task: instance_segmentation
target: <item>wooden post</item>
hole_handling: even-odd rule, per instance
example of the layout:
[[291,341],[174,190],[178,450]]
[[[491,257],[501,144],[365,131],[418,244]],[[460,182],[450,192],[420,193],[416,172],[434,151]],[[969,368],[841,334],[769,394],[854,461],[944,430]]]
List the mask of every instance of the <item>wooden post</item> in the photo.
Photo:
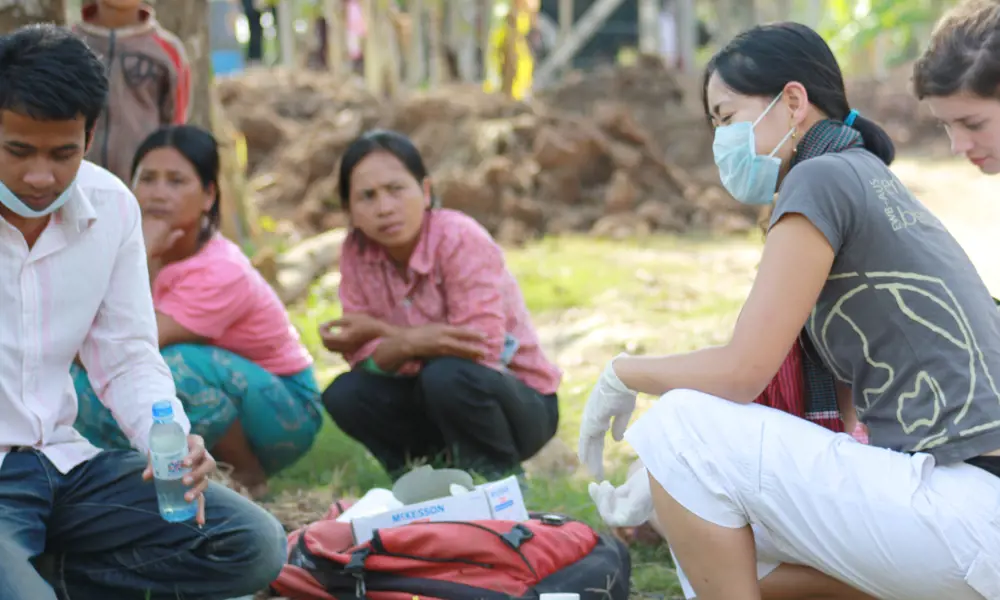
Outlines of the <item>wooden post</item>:
[[456,14],[457,20],[452,24],[456,28],[455,37],[455,44],[454,48],[457,54],[458,70],[460,76],[463,81],[469,82],[477,80],[476,49],[476,21],[478,10],[478,2],[474,0],[451,0],[457,7]]
[[364,77],[368,90],[379,97],[383,95],[383,85],[384,81],[381,75],[382,56],[384,49],[384,42],[379,39],[378,16],[377,0],[361,0],[363,14],[366,27],[366,34],[363,42],[364,48],[363,52],[364,60]]
[[641,53],[650,54],[657,53],[659,48],[658,21],[660,0],[638,0],[638,17],[639,49]]
[[296,64],[296,46],[294,28],[295,13],[294,13],[292,0],[279,0],[276,11],[278,24],[277,32],[280,51],[281,64],[286,67],[294,67]]
[[694,0],[677,0],[677,8],[676,19],[678,50],[680,58],[681,70],[685,73],[693,73],[696,67],[697,31],[697,17],[695,11]]
[[161,25],[183,41],[192,72],[192,99],[188,122],[213,132],[218,142],[222,167],[220,186],[222,209],[221,231],[223,235],[245,248],[252,245],[260,233],[255,214],[245,190],[245,165],[241,157],[245,152],[245,139],[225,120],[224,112],[214,94],[209,29],[210,21],[209,0],[154,0],[151,4],[157,11],[157,18]]
[[557,44],[561,45],[567,39],[572,31],[574,22],[574,0],[559,0],[558,11],[559,32]]
[[425,42],[425,32],[424,25],[427,11],[424,0],[410,0],[407,6],[411,24],[411,35],[409,52],[410,56],[406,64],[406,75],[408,87],[415,88],[421,87],[427,77],[427,50]]
[[394,97],[398,92],[400,84],[401,66],[402,59],[399,36],[390,18],[390,11],[395,9],[389,5],[392,0],[379,0],[379,12],[378,29],[382,43],[386,48],[382,65],[381,74],[384,84],[385,94],[389,97]]
[[327,54],[326,58],[328,67],[332,74],[339,77],[345,73],[346,63],[346,50],[345,41],[346,37],[345,8],[342,0],[324,0],[323,8],[326,24]]
[[0,0],[0,33],[8,33],[28,24],[46,22],[54,23],[58,25],[65,25],[67,14],[64,0]]
[[566,40],[558,45],[534,73],[534,87],[538,88],[550,82],[555,73],[564,65],[568,63],[579,50],[596,32],[623,0],[597,0],[581,17]]
[[481,66],[481,70],[480,79],[485,80],[489,74],[488,65],[492,64],[489,55],[492,51],[490,43],[490,34],[492,29],[497,0],[480,0],[480,8],[481,12],[479,16],[478,35],[478,44]]
[[445,69],[443,64],[444,50],[443,23],[443,0],[429,0],[426,6],[428,22],[428,54],[429,82],[431,87],[439,86],[443,81]]
[[501,71],[501,92],[508,96],[513,96],[513,86],[517,70],[517,45],[519,34],[517,24],[520,8],[518,0],[510,0],[510,7],[506,17],[506,29],[504,37],[503,60]]

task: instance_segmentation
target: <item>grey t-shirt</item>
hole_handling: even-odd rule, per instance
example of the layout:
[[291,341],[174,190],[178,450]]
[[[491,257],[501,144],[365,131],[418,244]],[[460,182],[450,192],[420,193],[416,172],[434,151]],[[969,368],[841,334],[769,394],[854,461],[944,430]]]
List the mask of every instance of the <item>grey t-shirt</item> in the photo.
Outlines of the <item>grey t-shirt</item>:
[[851,385],[860,420],[869,427],[871,444],[904,452],[924,451],[934,455],[939,464],[958,462],[1000,448],[1000,314],[990,294],[964,250],[938,220],[903,185],[877,157],[861,148],[807,159],[790,170],[780,189],[770,224],[790,213],[802,214],[822,232],[837,254],[830,274],[805,328],[824,363],[838,379]]

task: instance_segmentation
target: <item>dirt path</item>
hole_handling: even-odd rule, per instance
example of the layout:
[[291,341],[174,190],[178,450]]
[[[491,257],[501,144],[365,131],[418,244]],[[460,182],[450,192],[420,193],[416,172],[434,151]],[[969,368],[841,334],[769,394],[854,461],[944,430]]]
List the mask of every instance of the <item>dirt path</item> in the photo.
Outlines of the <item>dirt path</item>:
[[894,164],[894,170],[907,186],[940,218],[962,245],[973,261],[994,296],[1000,296],[1000,225],[1000,176],[989,177],[983,175],[974,167],[965,161],[954,159],[905,157]]

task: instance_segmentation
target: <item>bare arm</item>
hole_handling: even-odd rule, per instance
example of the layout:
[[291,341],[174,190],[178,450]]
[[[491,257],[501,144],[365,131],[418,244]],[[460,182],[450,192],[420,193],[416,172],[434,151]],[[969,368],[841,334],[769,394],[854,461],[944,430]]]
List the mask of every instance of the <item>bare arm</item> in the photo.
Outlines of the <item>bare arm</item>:
[[408,341],[404,330],[396,329],[393,334],[381,338],[381,343],[377,345],[371,357],[375,364],[383,371],[394,372],[408,361],[416,358],[412,346]]
[[156,318],[158,333],[158,344],[161,349],[171,345],[185,343],[202,343],[206,341],[204,337],[191,331],[180,324],[173,318],[161,312],[156,312]]
[[654,357],[624,357],[615,362],[615,369],[622,382],[632,390],[660,396],[673,389],[693,389],[741,403],[750,403],[765,389],[791,348],[825,284],[835,257],[833,249],[822,233],[803,215],[787,214],[772,227],[766,242],[757,276],[729,343],[689,353]]

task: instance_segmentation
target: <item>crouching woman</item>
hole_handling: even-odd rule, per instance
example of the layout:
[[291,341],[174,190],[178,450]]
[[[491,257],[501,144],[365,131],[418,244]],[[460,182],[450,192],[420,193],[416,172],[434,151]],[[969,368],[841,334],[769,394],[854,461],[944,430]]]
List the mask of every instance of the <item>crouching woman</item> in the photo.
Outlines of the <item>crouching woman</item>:
[[346,151],[340,167],[339,192],[353,228],[344,245],[340,262],[343,317],[320,328],[326,348],[343,355],[353,368],[336,379],[323,394],[323,403],[338,427],[368,448],[394,478],[416,461],[441,462],[492,477],[514,472],[556,434],[559,413],[556,393],[562,374],[544,356],[517,283],[506,267],[502,250],[478,222],[462,213],[434,207],[429,177],[419,152],[407,137],[391,131],[372,131],[355,140]]
[[[163,128],[150,135],[138,148],[132,167],[135,193],[141,208],[160,347],[194,431],[203,437],[212,454],[234,467],[233,477],[256,497],[267,492],[267,478],[301,457],[310,447],[323,421],[310,354],[301,343],[279,298],[237,246],[218,233],[220,213],[218,185],[219,157],[215,139],[205,130],[187,125]],[[128,442],[81,366],[73,365],[72,374],[80,405],[76,428],[94,444],[104,449],[129,448]]]

